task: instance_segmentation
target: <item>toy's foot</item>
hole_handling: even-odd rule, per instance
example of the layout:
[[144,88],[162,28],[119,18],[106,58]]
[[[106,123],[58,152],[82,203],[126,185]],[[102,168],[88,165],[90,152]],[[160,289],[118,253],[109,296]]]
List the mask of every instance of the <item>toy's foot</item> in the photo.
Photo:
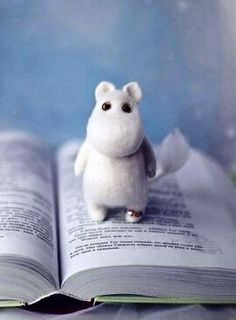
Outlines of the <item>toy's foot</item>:
[[105,220],[107,215],[107,212],[105,208],[103,207],[93,206],[89,206],[88,209],[89,216],[90,216],[92,220],[99,222],[101,222]]
[[137,211],[130,209],[128,209],[126,213],[126,221],[129,222],[133,223],[138,222],[143,218],[144,214],[142,211]]

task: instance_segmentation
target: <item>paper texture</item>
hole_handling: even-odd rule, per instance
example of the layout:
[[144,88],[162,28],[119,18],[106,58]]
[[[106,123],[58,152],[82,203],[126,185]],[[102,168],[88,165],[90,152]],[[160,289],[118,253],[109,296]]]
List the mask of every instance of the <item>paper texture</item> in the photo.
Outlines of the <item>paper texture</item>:
[[227,302],[223,300],[206,298],[205,297],[201,298],[185,297],[177,296],[179,297],[150,297],[146,296],[126,295],[111,295],[109,296],[97,296],[95,299],[96,302],[111,303],[111,304],[116,303],[134,303],[145,304],[143,303],[150,304],[203,304],[201,303],[208,304],[236,304],[236,300],[234,299],[227,299]]
[[[169,176],[151,185],[146,217],[138,224],[131,224],[125,223],[124,213],[119,210],[111,213],[107,220],[100,224],[91,221],[87,214],[81,187],[82,180],[73,176],[73,164],[79,146],[74,142],[65,146],[60,152],[58,157],[59,169],[60,228],[62,262],[61,260],[63,281],[76,272],[96,267],[117,266],[133,265],[199,268],[212,268],[216,270],[223,268],[232,269],[236,268],[236,256],[231,253],[235,251],[232,244],[236,243],[235,222],[229,197],[225,192],[231,190],[229,186],[225,187],[226,179],[221,177],[220,170],[196,152],[192,151],[188,162],[177,174]],[[235,196],[235,190],[230,197]],[[229,199],[227,204],[223,199]],[[214,170],[214,179],[211,175]]]
[[6,256],[10,259],[10,257],[26,258],[36,262],[44,266],[53,276],[56,282],[58,278],[58,268],[56,234],[55,207],[53,189],[53,180],[51,168],[51,162],[49,150],[37,140],[25,134],[18,132],[11,132],[9,133],[1,133],[0,138],[0,181],[1,179],[0,191],[0,258]]
[[[234,247],[236,242],[235,191],[224,172],[214,163],[192,149],[188,162],[178,173],[169,175],[150,184],[149,198],[145,216],[139,224],[126,223],[124,208],[111,209],[107,220],[101,224],[91,221],[87,213],[82,190],[82,178],[75,178],[73,170],[74,162],[80,145],[79,141],[72,141],[62,146],[56,156],[58,189],[55,188],[50,152],[42,143],[27,135],[12,132],[0,135],[0,175],[2,182],[0,189],[0,238],[0,279],[3,284],[0,290],[0,298],[33,302],[58,290],[57,235],[60,241],[60,262],[62,286],[61,292],[82,299],[88,300],[98,295],[127,294],[150,296],[165,300],[175,297],[179,301],[186,301],[187,296],[191,301],[208,301],[212,298],[219,301],[231,301],[236,297],[235,279],[236,259]],[[56,218],[54,193],[57,194],[59,224],[56,229]],[[21,286],[13,282],[16,267],[20,275]],[[20,288],[24,284],[24,298],[20,299],[22,293]],[[34,284],[28,288],[28,282]],[[40,276],[35,280],[35,274]],[[14,264],[14,268],[8,268]]]

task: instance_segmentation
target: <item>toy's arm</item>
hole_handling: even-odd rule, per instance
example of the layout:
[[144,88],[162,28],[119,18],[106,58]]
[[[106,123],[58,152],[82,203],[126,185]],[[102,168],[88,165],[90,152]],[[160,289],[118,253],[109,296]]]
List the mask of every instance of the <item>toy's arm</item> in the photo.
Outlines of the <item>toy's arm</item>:
[[145,165],[146,172],[148,177],[150,178],[154,178],[156,174],[157,165],[156,161],[156,157],[153,149],[151,145],[151,144],[145,136],[141,146],[143,153]]
[[77,157],[75,161],[74,168],[74,172],[76,176],[77,176],[81,175],[84,170],[86,166],[89,154],[89,146],[87,141],[85,140],[80,149],[78,153]]

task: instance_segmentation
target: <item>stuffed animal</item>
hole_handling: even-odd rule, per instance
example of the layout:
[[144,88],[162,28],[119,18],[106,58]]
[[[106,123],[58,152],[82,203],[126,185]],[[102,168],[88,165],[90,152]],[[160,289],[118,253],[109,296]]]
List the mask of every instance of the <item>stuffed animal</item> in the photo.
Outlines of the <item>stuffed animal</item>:
[[87,127],[87,136],[85,141],[81,147],[75,162],[75,175],[79,175],[83,173],[83,191],[88,213],[93,220],[98,221],[103,221],[106,217],[109,208],[120,207],[125,208],[126,214],[126,220],[129,222],[137,222],[143,217],[147,203],[149,179],[160,177],[167,172],[164,164],[157,167],[156,157],[152,147],[144,133],[138,105],[142,97],[142,91],[137,82],[132,82],[125,85],[121,90],[117,90],[113,84],[108,82],[101,82],[97,87],[95,91],[96,105],[89,119]]

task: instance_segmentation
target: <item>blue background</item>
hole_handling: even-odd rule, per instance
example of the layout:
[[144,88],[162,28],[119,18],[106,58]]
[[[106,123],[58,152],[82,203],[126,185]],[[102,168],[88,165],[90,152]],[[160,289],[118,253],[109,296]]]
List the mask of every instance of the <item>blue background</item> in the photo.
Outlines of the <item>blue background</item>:
[[[71,137],[84,137],[87,119],[94,105],[94,90],[100,80],[107,80],[115,83],[118,88],[130,81],[138,81],[143,88],[144,94],[141,106],[146,132],[153,142],[158,142],[175,127],[179,127],[189,139],[192,145],[215,154],[219,144],[235,138],[234,103],[225,111],[222,100],[234,102],[234,97],[228,98],[232,90],[225,96],[222,92],[222,87],[227,86],[227,73],[222,74],[228,56],[226,52],[231,52],[232,42],[226,33],[230,34],[232,28],[225,23],[225,13],[230,14],[233,1],[228,0],[228,7],[216,0],[149,0],[89,1],[33,0],[29,1],[17,0],[0,0],[0,129],[17,128],[28,130],[40,135],[50,142],[56,144],[64,141]],[[229,60],[228,65],[232,71],[232,64]]]

